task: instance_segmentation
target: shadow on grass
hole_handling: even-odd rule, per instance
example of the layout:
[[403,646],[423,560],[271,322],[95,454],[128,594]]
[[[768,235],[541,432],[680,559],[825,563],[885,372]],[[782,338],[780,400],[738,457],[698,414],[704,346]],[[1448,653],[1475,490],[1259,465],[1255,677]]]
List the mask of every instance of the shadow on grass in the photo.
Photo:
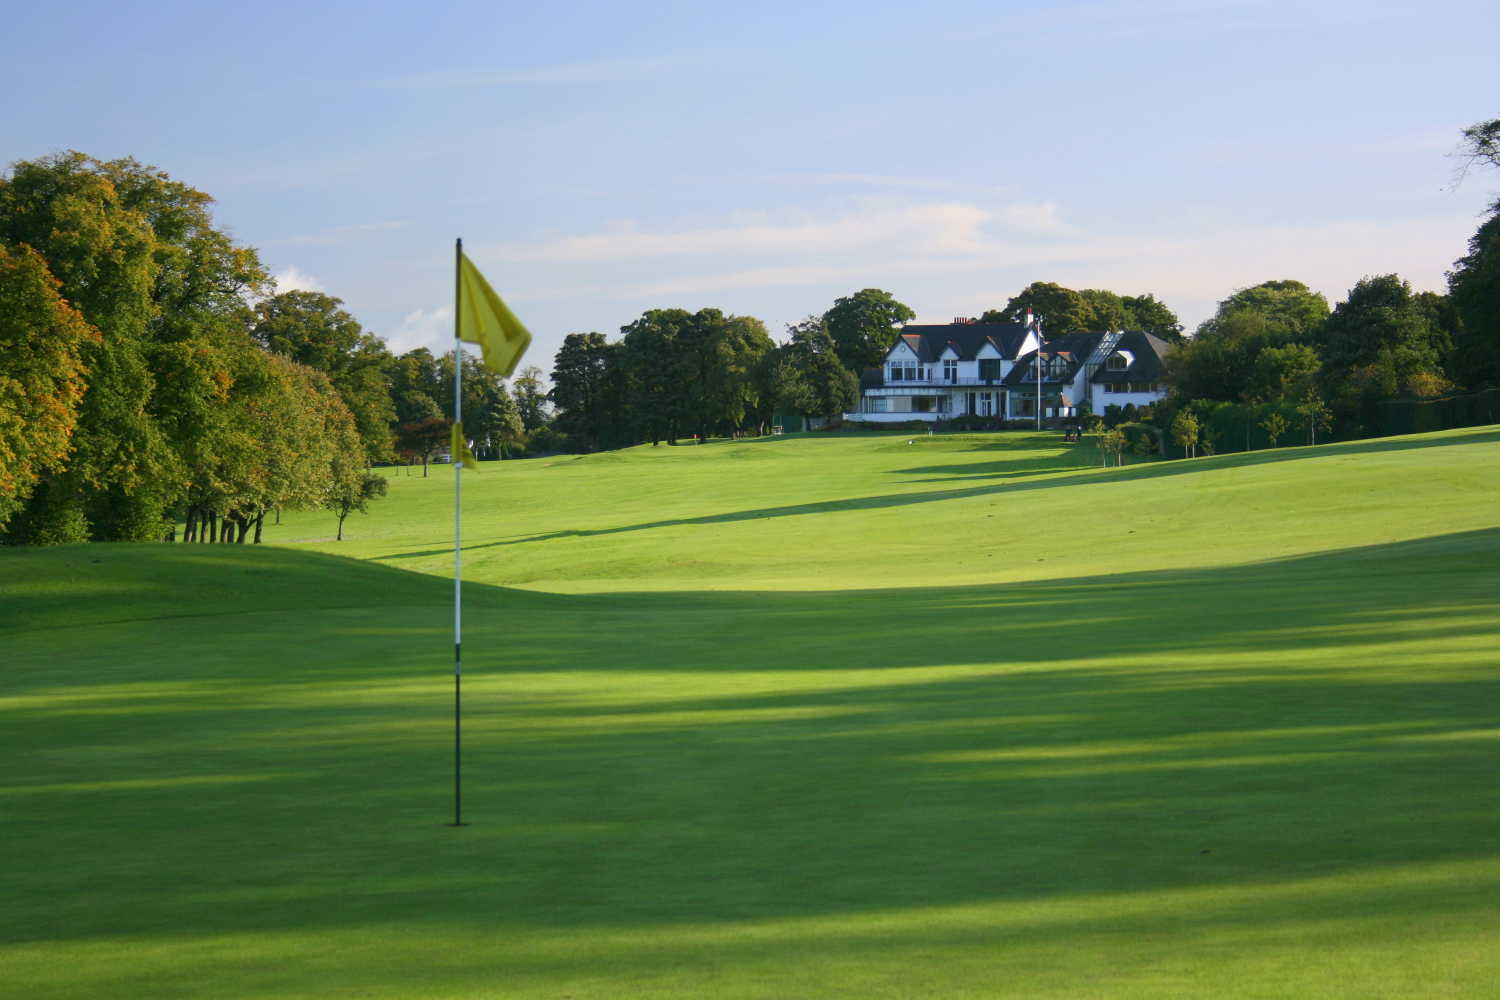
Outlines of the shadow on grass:
[[[563,530],[516,538],[465,544],[465,551],[550,541],[561,538],[602,536],[682,526],[698,526],[849,511],[911,506],[939,501],[1024,493],[1087,483],[1106,484],[1172,477],[1273,463],[1345,455],[1367,455],[1421,448],[1447,447],[1500,441],[1500,429],[1435,440],[1429,437],[1380,439],[1315,448],[1270,450],[1180,461],[1155,461],[1118,468],[1094,468],[1073,474],[1045,475],[1050,469],[1062,473],[1093,465],[1085,446],[1054,458],[1042,458],[1017,465],[1014,461],[979,464],[924,466],[901,470],[893,474],[941,477],[910,481],[914,483],[928,483],[985,480],[986,484],[769,507],[682,518],[671,518],[606,528]],[[425,558],[451,552],[451,548],[432,548],[377,557],[383,561]],[[1023,477],[1021,482],[995,482]]]
[[[0,937],[11,942],[92,939],[168,928],[183,936],[403,924],[619,930],[827,916],[849,919],[972,904],[1104,899],[1211,889],[1219,901],[1188,917],[1166,908],[1062,916],[1046,933],[1160,932],[1190,920],[1263,927],[1305,917],[1308,897],[1278,887],[1342,878],[1315,893],[1316,912],[1471,913],[1495,882],[1381,881],[1402,866],[1485,863],[1500,853],[1500,789],[1492,779],[1500,732],[1500,679],[1493,670],[1499,529],[1223,569],[1131,574],[1011,586],[805,594],[725,593],[554,597],[475,586],[467,622],[467,830],[446,830],[451,701],[440,658],[443,621],[391,638],[354,640],[359,627],[324,621],[317,639],[328,660],[311,670],[285,635],[262,637],[222,620],[208,634],[183,626],[177,655],[154,666],[160,683],[182,685],[183,699],[124,697],[6,709],[6,758],[28,762],[3,784],[12,875]],[[203,653],[233,643],[247,673],[244,697],[191,697]],[[297,553],[306,576],[282,581],[287,594],[316,586],[326,562]],[[41,677],[83,691],[107,677],[74,677],[63,662]],[[426,698],[408,685],[430,676]]]
[[[1500,442],[1500,429],[1486,430],[1435,440],[1429,435],[1416,435],[1381,438],[1308,447],[1294,445],[1250,452],[1238,452],[1186,461],[1152,461],[1113,470],[1117,474],[1127,474],[1136,469],[1135,475],[1148,478],[1189,473],[1206,468],[1232,468],[1327,457],[1331,455],[1369,455],[1417,449]],[[940,477],[919,482],[979,479],[1010,478],[1017,464],[1003,460],[992,463],[922,466],[899,471],[904,474]],[[1066,457],[1071,468],[1081,465],[1099,466],[1098,450],[1087,442],[1075,445]],[[973,451],[990,450],[982,446],[966,450]],[[1048,483],[1059,484],[1065,480],[1053,479]]]

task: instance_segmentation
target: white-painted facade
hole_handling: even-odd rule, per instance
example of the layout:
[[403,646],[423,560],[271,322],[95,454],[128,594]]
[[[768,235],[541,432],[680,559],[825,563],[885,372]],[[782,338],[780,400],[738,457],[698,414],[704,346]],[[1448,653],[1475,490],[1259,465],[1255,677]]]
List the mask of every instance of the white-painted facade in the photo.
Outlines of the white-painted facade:
[[[867,373],[859,411],[845,415],[846,419],[877,423],[935,420],[971,415],[1007,420],[1033,419],[1037,411],[1037,350],[1041,346],[1043,418],[1072,418],[1086,401],[1095,413],[1103,413],[1108,406],[1146,406],[1165,397],[1160,360],[1168,345],[1145,334],[1116,332],[1067,334],[1041,345],[1035,326],[987,327],[958,324],[910,328],[920,332],[904,333],[888,353],[880,370]],[[1009,357],[995,345],[1004,344],[1012,351]],[[972,353],[966,358],[955,345]]]
[[[846,419],[877,423],[894,423],[915,420],[936,420],[969,414],[1006,419],[1015,417],[1009,404],[1010,395],[1003,382],[1015,364],[1015,357],[1006,357],[993,343],[984,342],[971,358],[963,358],[950,344],[933,360],[924,362],[906,340],[897,340],[881,366],[882,385],[864,388],[859,411],[845,415]],[[1034,331],[1027,330],[1017,353],[1035,350],[1039,341]]]

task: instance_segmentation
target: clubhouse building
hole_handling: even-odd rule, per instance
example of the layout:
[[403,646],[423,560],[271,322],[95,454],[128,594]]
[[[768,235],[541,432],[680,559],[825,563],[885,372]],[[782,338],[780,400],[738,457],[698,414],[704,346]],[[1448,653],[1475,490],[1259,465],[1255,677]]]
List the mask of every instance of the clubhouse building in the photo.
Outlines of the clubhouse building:
[[845,414],[845,420],[871,422],[934,421],[969,415],[1007,420],[1035,419],[1039,405],[1044,419],[1075,417],[1080,404],[1087,399],[1093,412],[1102,414],[1108,405],[1150,404],[1166,396],[1162,360],[1169,345],[1153,335],[1138,331],[1072,333],[1044,340],[1038,323],[996,324],[959,319],[947,325],[909,325],[904,327],[880,368],[867,370],[862,378],[859,411]]

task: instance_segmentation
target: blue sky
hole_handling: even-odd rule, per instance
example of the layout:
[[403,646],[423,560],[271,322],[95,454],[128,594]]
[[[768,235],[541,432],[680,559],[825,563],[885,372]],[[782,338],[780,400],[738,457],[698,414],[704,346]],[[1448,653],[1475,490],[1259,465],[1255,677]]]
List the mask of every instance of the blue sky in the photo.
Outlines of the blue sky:
[[0,154],[4,164],[73,148],[104,159],[131,154],[216,197],[216,217],[290,286],[330,292],[396,350],[451,344],[452,240],[456,235],[537,337],[527,361],[545,368],[566,332],[597,330],[612,335],[648,307],[714,307],[763,319],[778,338],[791,323],[862,287],[885,287],[931,322],[999,306],[1033,279],[1160,297],[1192,327],[1232,290],[1272,278],[1300,278],[1337,301],[1361,275],[1392,272],[1437,291],[1500,183],[1479,173],[1454,187],[1452,152],[1460,127],[1500,115],[1494,52],[1500,13],[1494,2],[1356,3],[1152,0],[1085,3],[767,3],[752,5],[576,3],[287,4],[32,5],[8,14]]

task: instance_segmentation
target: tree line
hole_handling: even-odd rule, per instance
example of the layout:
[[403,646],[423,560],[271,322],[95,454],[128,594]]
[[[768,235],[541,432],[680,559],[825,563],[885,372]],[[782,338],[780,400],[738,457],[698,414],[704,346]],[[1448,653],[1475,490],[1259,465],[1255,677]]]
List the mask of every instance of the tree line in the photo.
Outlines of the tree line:
[[[681,309],[650,310],[622,329],[614,342],[597,332],[568,334],[555,357],[550,398],[557,411],[547,442],[558,450],[593,451],[649,442],[674,444],[683,437],[763,433],[775,415],[836,419],[858,407],[861,372],[879,366],[915,311],[883,289],[867,288],[837,299],[827,310],[788,326],[783,342],[774,343],[761,321],[706,308],[693,314]],[[981,322],[1020,322],[1028,308],[1085,328],[1146,329],[1172,339],[1181,339],[1181,323],[1154,295],[1124,296],[1105,290],[1075,291],[1039,281],[982,317]]]
[[[1185,453],[1242,450],[1296,436],[1313,444],[1321,433],[1345,440],[1387,433],[1382,410],[1399,400],[1431,400],[1500,386],[1500,202],[1491,203],[1463,255],[1447,273],[1447,293],[1416,292],[1397,274],[1367,276],[1331,309],[1325,297],[1294,280],[1270,281],[1232,293],[1190,338],[1167,356],[1167,377],[1173,394],[1149,416]],[[1500,168],[1500,118],[1465,128],[1459,153],[1465,164]]]
[[[452,357],[436,358],[425,348],[395,357],[330,296],[309,290],[277,293],[255,250],[238,244],[212,220],[210,196],[132,159],[105,161],[70,152],[16,164],[0,182],[0,539],[12,544],[46,544],[93,540],[260,541],[267,515],[287,509],[324,508],[336,515],[340,538],[345,518],[385,491],[386,479],[370,471],[375,462],[426,460],[447,447],[453,390]],[[482,457],[498,457],[543,423],[544,394],[538,369],[516,378],[513,391],[476,364],[465,377],[465,426]]]
[[[383,491],[386,481],[369,470],[382,461],[426,462],[447,447],[453,400],[453,357],[420,349],[395,356],[331,296],[307,290],[277,293],[256,252],[213,224],[210,196],[132,159],[102,161],[71,152],[17,164],[0,181],[0,541],[15,544],[178,538],[188,541],[259,541],[268,514],[294,508],[328,508],[342,522]],[[1381,406],[1395,397],[1428,398],[1500,384],[1500,207],[1496,201],[1448,275],[1448,293],[1416,292],[1396,274],[1365,277],[1336,307],[1300,281],[1276,280],[1236,291],[1188,338],[1175,314],[1156,297],[1034,282],[979,320],[1018,323],[1028,311],[1043,317],[1048,334],[1109,329],[1145,330],[1173,343],[1165,374],[1173,393],[1147,413],[1110,413],[1111,422],[1153,427],[1152,442],[1170,438],[1188,452],[1247,448],[1294,433],[1350,438],[1380,433]],[[567,334],[554,359],[549,393],[539,368],[527,368],[509,385],[475,364],[464,377],[464,425],[480,458],[555,451],[586,451],[765,431],[776,414],[835,419],[858,406],[860,373],[880,365],[914,311],[885,290],[866,287],[795,323],[777,343],[760,320],[712,309],[649,309],[611,340],[596,332]],[[1463,130],[1463,166],[1500,167],[1500,118]]]

